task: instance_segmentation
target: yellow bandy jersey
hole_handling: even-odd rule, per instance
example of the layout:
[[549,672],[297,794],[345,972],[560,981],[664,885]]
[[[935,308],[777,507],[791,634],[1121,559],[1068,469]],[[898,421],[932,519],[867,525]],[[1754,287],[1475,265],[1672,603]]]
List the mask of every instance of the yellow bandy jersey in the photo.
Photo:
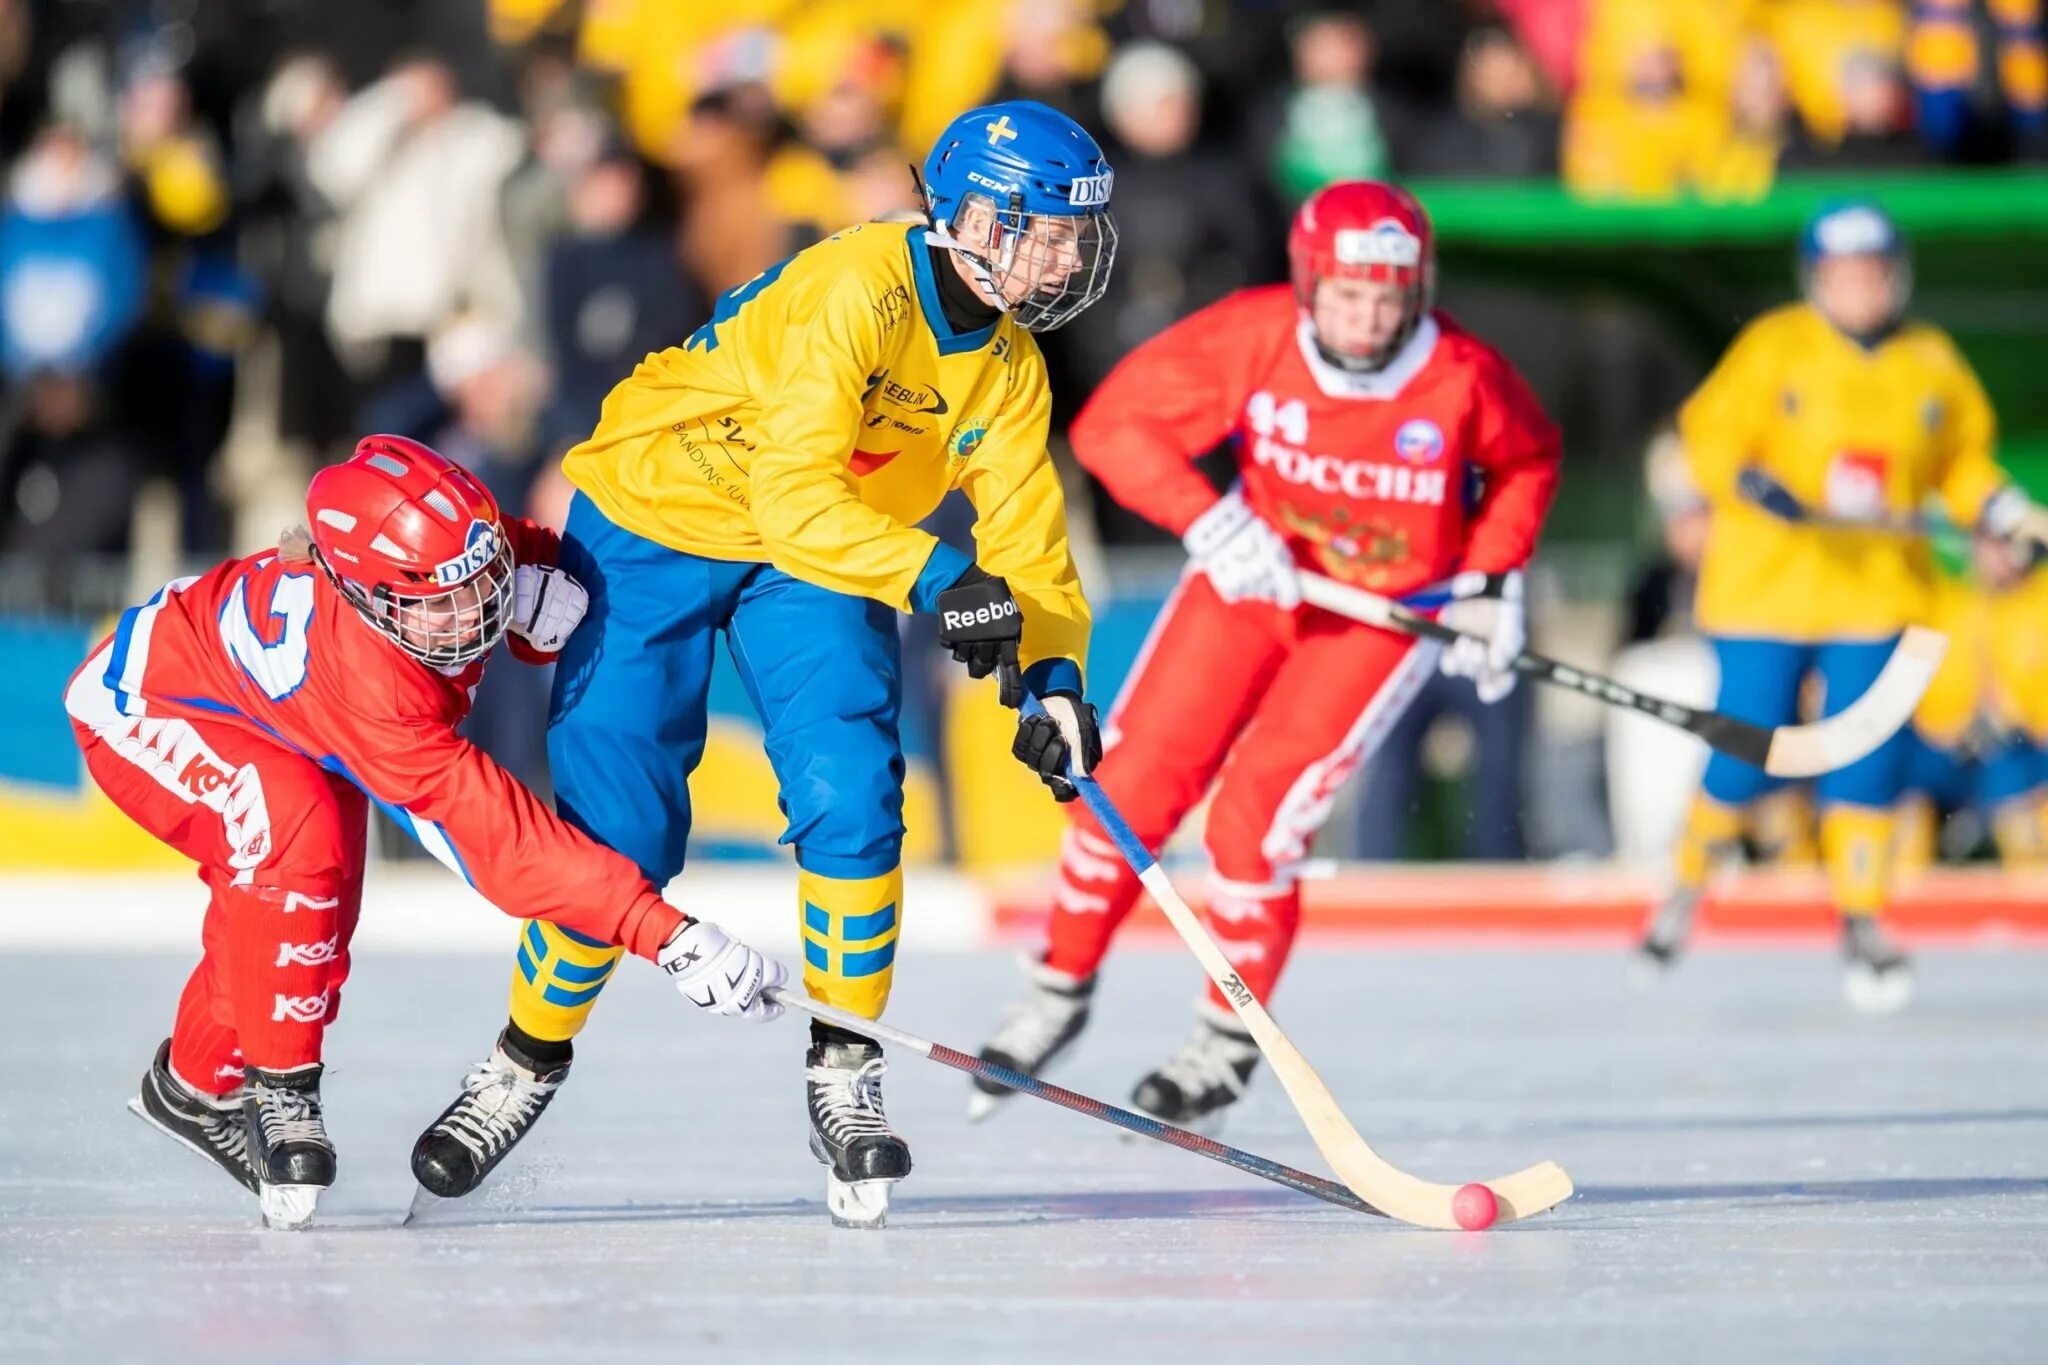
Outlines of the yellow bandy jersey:
[[1763,470],[1816,512],[1849,519],[1904,518],[1937,493],[1957,525],[1975,526],[1985,500],[2007,481],[1991,457],[1995,422],[1982,386],[1948,337],[1932,326],[1910,322],[1874,348],[1865,349],[1838,332],[1807,304],[1795,304],[1768,313],[1746,328],[1678,417],[1695,482],[1714,509],[1695,614],[1708,634],[1799,641],[1881,639],[1926,616],[1932,569],[1924,538],[1856,529],[1827,529],[1785,522],[1737,496],[1737,477],[1746,465]]
[[1006,315],[973,332],[954,333],[941,308],[922,226],[870,224],[848,228],[771,268],[718,299],[712,318],[683,344],[648,356],[606,399],[597,429],[565,457],[564,473],[616,524],[672,549],[719,560],[767,562],[804,581],[905,609],[968,566],[964,558],[915,526],[955,487],[975,505],[978,565],[1005,579],[1023,610],[1023,665],[1060,658],[1083,664],[1091,618],[1069,550],[1060,480],[1046,451],[1051,395],[1037,342]]

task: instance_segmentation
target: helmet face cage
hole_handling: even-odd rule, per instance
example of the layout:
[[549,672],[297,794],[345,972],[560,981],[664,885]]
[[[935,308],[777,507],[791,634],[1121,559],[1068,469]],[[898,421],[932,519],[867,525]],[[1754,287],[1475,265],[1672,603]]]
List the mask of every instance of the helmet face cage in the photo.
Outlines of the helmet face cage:
[[991,215],[990,241],[969,241],[958,237],[958,221],[936,225],[954,240],[957,251],[975,265],[985,284],[1020,326],[1035,333],[1054,331],[1100,299],[1107,288],[1119,238],[1114,221],[1107,209],[1074,215],[1027,214],[1016,197],[1001,207],[988,195],[972,194],[962,198],[961,209],[979,205]]
[[457,668],[486,656],[502,638],[511,618],[513,563],[504,536],[499,535],[494,555],[481,570],[446,588],[421,594],[399,593],[380,583],[370,590],[334,572],[323,555],[319,561],[333,583],[366,620],[410,656],[433,668]]
[[[1318,349],[1328,361],[1347,371],[1370,373],[1383,368],[1414,336],[1434,300],[1435,272],[1433,251],[1426,225],[1418,227],[1387,214],[1366,227],[1338,227],[1324,243],[1300,239],[1290,243],[1291,269],[1298,304],[1307,318]],[[1356,279],[1402,287],[1404,318],[1396,333],[1369,355],[1337,351],[1317,333],[1313,317],[1317,287],[1324,279]]]

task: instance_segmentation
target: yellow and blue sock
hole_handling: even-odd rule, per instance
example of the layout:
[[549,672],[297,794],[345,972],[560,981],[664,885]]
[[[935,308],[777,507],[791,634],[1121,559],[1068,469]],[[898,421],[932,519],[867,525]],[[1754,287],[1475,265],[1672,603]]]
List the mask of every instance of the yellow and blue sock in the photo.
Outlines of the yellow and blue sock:
[[809,996],[868,1019],[880,1018],[891,990],[904,883],[900,866],[877,877],[852,879],[829,877],[807,869],[799,872],[799,896],[804,955],[804,985]]
[[624,953],[624,949],[545,921],[529,921],[521,936],[510,990],[510,1016],[513,1026],[530,1039],[564,1044],[582,1030],[599,994]]

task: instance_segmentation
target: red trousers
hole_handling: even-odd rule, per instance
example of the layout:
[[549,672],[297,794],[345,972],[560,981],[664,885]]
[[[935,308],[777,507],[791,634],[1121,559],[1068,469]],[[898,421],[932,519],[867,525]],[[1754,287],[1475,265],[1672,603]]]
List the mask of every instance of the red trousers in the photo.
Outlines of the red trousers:
[[[1094,776],[1141,840],[1156,852],[1213,785],[1204,839],[1214,875],[1207,910],[1210,929],[1253,993],[1267,1000],[1280,974],[1300,921],[1296,873],[1342,786],[1413,699],[1436,665],[1440,647],[1305,607],[1290,613],[1263,602],[1224,603],[1200,573],[1191,573],[1167,604],[1104,728],[1105,756]],[[1078,804],[1064,843],[1046,963],[1078,977],[1093,974],[1141,891],[1140,884],[1094,819]],[[1209,998],[1220,1010],[1228,1007],[1212,985]]]
[[202,932],[202,957],[183,990],[172,1034],[171,1065],[177,1076],[200,1091],[223,1095],[240,1083],[244,1064],[282,1071],[320,1061],[324,1030],[334,1017],[360,907],[367,823],[366,800],[356,788],[294,752],[230,724],[109,714],[73,724],[88,770],[115,805],[157,838],[197,862],[210,895]]

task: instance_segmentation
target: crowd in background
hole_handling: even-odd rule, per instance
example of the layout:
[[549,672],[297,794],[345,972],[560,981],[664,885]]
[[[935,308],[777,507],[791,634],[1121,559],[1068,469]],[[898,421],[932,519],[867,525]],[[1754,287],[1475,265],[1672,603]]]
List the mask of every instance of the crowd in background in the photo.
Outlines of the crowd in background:
[[[1116,359],[1173,320],[1244,284],[1284,277],[1284,225],[1293,204],[1332,179],[1375,176],[1536,179],[1591,199],[1756,198],[1782,170],[2039,159],[2048,155],[2048,91],[2037,0],[1011,0],[0,0],[0,608],[93,613],[123,602],[133,583],[90,566],[121,563],[150,525],[186,563],[265,543],[291,517],[309,471],[377,429],[420,437],[479,471],[509,509],[557,520],[566,499],[554,458],[591,428],[605,392],[645,354],[687,336],[719,293],[841,225],[916,209],[912,163],[957,110],[993,98],[1038,98],[1096,129],[1113,159],[1122,247],[1106,298],[1048,342],[1060,428]],[[1120,546],[1155,536],[1098,494],[1076,506],[1083,540]]]
[[[1062,422],[1117,357],[1170,321],[1244,283],[1279,277],[1286,211],[1319,184],[1351,176],[1555,177],[1585,196],[1759,195],[1779,168],[2043,155],[2048,102],[2037,0],[1430,0],[690,0],[207,0],[0,0],[0,154],[8,167],[0,236],[0,548],[40,571],[26,595],[59,602],[67,556],[124,549],[140,489],[174,489],[181,546],[202,555],[261,538],[270,506],[252,487],[290,487],[366,428],[407,431],[480,468],[512,507],[550,498],[548,459],[589,429],[604,392],[643,354],[689,332],[715,295],[837,226],[915,207],[910,161],[957,109],[992,97],[1037,97],[1099,129],[1112,154],[1124,248],[1106,300],[1052,343]],[[255,455],[224,469],[230,425],[252,421]],[[1112,544],[1144,532],[1102,505],[1097,528]]]

